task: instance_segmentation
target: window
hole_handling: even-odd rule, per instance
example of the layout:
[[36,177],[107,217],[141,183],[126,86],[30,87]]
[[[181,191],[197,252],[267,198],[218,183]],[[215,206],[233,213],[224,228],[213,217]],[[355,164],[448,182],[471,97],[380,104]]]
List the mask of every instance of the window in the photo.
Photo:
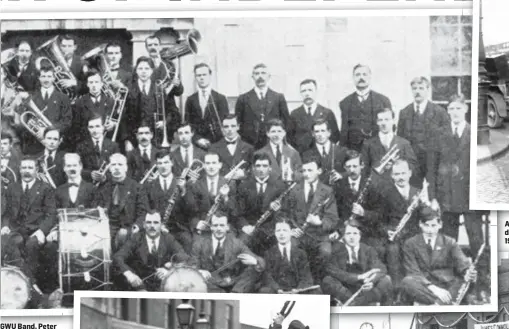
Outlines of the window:
[[120,307],[121,311],[120,318],[123,320],[128,320],[129,318],[129,299],[125,298],[121,298],[123,299],[120,299]]
[[431,58],[431,70],[432,100],[436,103],[445,105],[451,96],[458,93],[464,94],[469,103],[471,96],[471,76],[472,34],[472,16],[430,16]]
[[139,305],[140,323],[143,324],[148,324],[148,316],[149,318],[148,311],[148,300],[144,298],[140,298],[142,299],[139,299]]
[[225,316],[226,314],[226,325],[227,325],[226,329],[232,329],[233,327],[233,306],[231,305],[226,305]]

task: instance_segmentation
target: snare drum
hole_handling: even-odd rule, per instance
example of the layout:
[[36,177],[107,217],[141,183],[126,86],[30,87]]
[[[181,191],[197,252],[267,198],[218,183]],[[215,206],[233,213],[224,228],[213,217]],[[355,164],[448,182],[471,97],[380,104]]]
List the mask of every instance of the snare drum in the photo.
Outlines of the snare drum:
[[169,271],[169,273],[167,277],[163,279],[161,286],[161,291],[168,292],[201,292],[205,293],[208,292],[207,288],[207,284],[205,280],[198,270],[187,266],[173,266]]
[[29,279],[18,267],[1,267],[1,309],[24,309],[31,298],[31,288]]
[[64,303],[69,300],[72,304],[72,296],[74,290],[108,290],[111,285],[110,279],[111,251],[111,244],[109,221],[103,208],[98,208],[88,209],[80,208],[76,209],[72,209],[58,209],[59,225],[59,280],[60,286],[64,294]]

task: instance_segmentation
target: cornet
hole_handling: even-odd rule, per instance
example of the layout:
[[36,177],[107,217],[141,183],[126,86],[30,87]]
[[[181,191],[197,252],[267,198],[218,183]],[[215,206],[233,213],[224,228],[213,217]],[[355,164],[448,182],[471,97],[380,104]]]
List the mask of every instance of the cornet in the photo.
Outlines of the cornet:
[[20,115],[20,122],[32,135],[36,137],[39,142],[43,142],[42,136],[42,132],[47,128],[52,126],[51,121],[44,116],[43,111],[39,110],[39,109],[31,98],[27,103],[28,109]]
[[155,163],[151,168],[146,171],[143,177],[140,181],[139,183],[142,184],[144,184],[149,178],[154,176],[154,178],[158,177],[158,173],[157,166]]
[[44,155],[40,157],[39,156],[38,161],[40,170],[41,171],[37,173],[37,177],[42,181],[50,185],[54,189],[56,189],[56,185],[53,180],[53,179],[48,171],[56,166],[54,164],[52,167],[48,168],[45,162]]
[[[102,177],[107,174],[106,173],[111,165],[112,164],[105,162],[107,161],[103,161],[99,169],[98,170],[99,173]],[[96,187],[100,185],[101,183],[101,181],[99,181],[95,183],[95,185]]]
[[400,151],[396,144],[394,144],[383,157],[380,161],[379,165],[373,168],[378,174],[381,174],[386,171],[386,167],[390,164],[398,159],[399,159],[399,153]]

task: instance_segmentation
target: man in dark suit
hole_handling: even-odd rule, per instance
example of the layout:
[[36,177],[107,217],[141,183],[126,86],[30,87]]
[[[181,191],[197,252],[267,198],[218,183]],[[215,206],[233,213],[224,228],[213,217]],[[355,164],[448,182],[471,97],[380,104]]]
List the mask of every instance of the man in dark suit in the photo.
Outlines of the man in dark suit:
[[252,76],[256,86],[245,94],[241,94],[237,100],[235,107],[235,112],[240,124],[240,135],[244,141],[252,145],[257,149],[262,147],[267,144],[267,140],[265,122],[271,119],[278,119],[282,121],[286,131],[293,131],[292,122],[284,95],[276,92],[268,87],[268,82],[270,78],[270,74],[265,64],[261,63],[254,66]]
[[423,179],[427,177],[427,174],[430,167],[429,160],[430,152],[437,151],[438,139],[442,131],[450,128],[450,119],[445,110],[441,107],[428,100],[430,89],[430,83],[428,79],[424,77],[418,77],[413,79],[410,83],[414,99],[414,102],[400,111],[397,131],[397,135],[409,141],[412,146],[418,162],[420,166],[419,171],[419,176],[413,177],[412,184],[418,187],[422,187]]
[[40,169],[46,168],[52,181],[56,188],[65,182],[66,180],[65,174],[63,169],[64,165],[64,156],[65,152],[59,150],[62,140],[59,130],[53,127],[44,128],[43,143],[45,147],[43,151],[37,155],[38,163]]
[[173,170],[174,174],[178,176],[182,173],[183,169],[187,168],[194,160],[198,160],[203,161],[204,159],[205,152],[199,148],[195,147],[192,142],[194,134],[195,133],[191,124],[184,122],[180,126],[177,130],[178,137],[179,141],[179,145],[176,149],[171,152],[171,157],[173,160],[174,169]]
[[[419,164],[415,155],[412,147],[407,140],[394,134],[394,112],[388,107],[377,112],[377,124],[379,128],[379,134],[365,141],[362,148],[362,156],[368,169],[379,167],[382,159],[394,145],[398,151],[398,157],[407,160],[414,176],[418,176]],[[387,180],[390,181],[390,170],[393,161],[391,161],[384,167],[382,176]]]
[[330,140],[332,132],[328,122],[323,119],[318,119],[312,123],[313,142],[311,147],[304,152],[303,157],[313,156],[320,159],[321,162],[322,172],[320,176],[320,181],[330,186],[334,185],[336,182],[344,176],[344,166],[346,155],[348,149],[338,144],[335,144]]
[[36,90],[38,82],[38,73],[33,60],[32,61],[33,47],[32,43],[27,40],[20,40],[16,46],[16,56],[6,64],[7,76],[10,82],[17,83],[25,91],[30,93]]
[[16,184],[16,182],[10,182],[7,184],[3,179],[0,183],[1,205],[1,228],[0,232],[1,236],[1,247],[0,249],[1,253],[2,265],[11,265],[20,268],[25,267],[25,262],[22,256],[22,248],[20,248],[21,240],[20,236],[16,234],[18,214],[20,208],[21,194],[15,193],[13,188]]
[[[4,185],[7,185],[13,182],[20,180],[19,167],[20,169],[21,154],[13,148],[13,140],[12,136],[2,131],[0,139],[0,157],[2,161],[2,174],[5,178],[9,179],[9,182],[4,182]],[[3,171],[5,168],[5,172]]]
[[[122,47],[117,41],[112,41],[106,45],[105,49],[107,65],[109,66],[109,77],[112,78],[108,81],[104,81],[106,83],[116,92],[119,88],[123,87],[127,87],[132,80],[132,74],[130,70],[126,70],[121,67],[122,53]],[[108,72],[102,72],[104,74]]]
[[[38,108],[54,127],[58,128],[62,136],[65,136],[68,132],[72,122],[72,111],[70,107],[70,101],[68,96],[60,92],[54,87],[55,73],[52,66],[42,66],[39,72],[39,82],[41,87],[32,93],[31,98],[36,107]],[[36,137],[25,129],[21,134],[23,145],[22,144],[23,154],[34,155],[42,151],[44,147],[39,141],[43,139],[43,129],[40,129]]]
[[365,140],[375,136],[378,132],[378,128],[376,122],[376,113],[379,109],[386,108],[392,108],[390,100],[385,96],[372,90],[371,87],[371,70],[368,66],[361,64],[357,64],[353,69],[353,79],[357,90],[343,99],[339,104],[341,112],[341,134],[340,138],[341,144],[350,149],[360,151]]
[[83,63],[78,55],[76,55],[77,45],[76,38],[68,34],[59,37],[59,46],[62,52],[65,61],[69,69],[72,74],[72,77],[65,79],[60,79],[60,85],[66,89],[71,87],[74,92],[74,96],[78,96],[86,92],[84,83],[83,78]]
[[271,175],[273,175],[277,178],[289,183],[293,181],[300,181],[302,177],[301,170],[302,162],[299,153],[290,145],[285,142],[286,132],[283,121],[276,119],[271,119],[266,124],[269,141],[265,146],[255,152],[256,154],[263,153],[268,154],[271,159]]
[[343,303],[350,299],[355,292],[362,288],[361,293],[351,301],[350,306],[368,306],[374,303],[380,302],[384,305],[391,305],[392,284],[391,279],[387,274],[386,267],[379,259],[376,251],[371,247],[361,242],[361,235],[360,224],[354,220],[350,220],[345,223],[343,242],[336,242],[330,258],[326,266],[327,275],[324,279],[322,285],[322,289],[325,294],[329,294]]
[[[310,270],[307,254],[301,249],[291,243],[292,231],[292,226],[289,219],[281,218],[276,221],[275,228],[275,235],[278,243],[274,246],[265,252],[264,257],[266,264],[266,271],[264,281],[264,286],[260,289],[259,293],[277,293],[294,292],[298,289],[308,288],[313,285],[313,279]],[[320,293],[316,290],[308,293]]]
[[148,210],[148,203],[147,196],[141,185],[127,176],[127,162],[126,157],[119,153],[112,154],[109,160],[111,177],[104,184],[100,186],[95,194],[92,204],[93,208],[99,206],[107,209],[108,213],[110,229],[110,233],[112,240],[112,250],[117,250],[127,240],[131,233],[135,233],[141,229],[144,217]]
[[452,305],[456,298],[459,288],[464,281],[476,282],[477,272],[474,266],[470,266],[469,260],[463,253],[460,247],[453,238],[439,233],[442,226],[442,221],[439,214],[433,211],[428,210],[422,213],[419,223],[421,232],[405,242],[403,252],[404,256],[403,261],[407,276],[402,280],[402,289],[407,294],[417,303],[427,305]]
[[294,221],[295,228],[292,233],[294,238],[292,242],[304,250],[309,257],[312,275],[315,282],[321,282],[323,275],[322,263],[329,257],[331,250],[331,239],[337,239],[337,232],[339,221],[336,203],[332,188],[326,185],[319,180],[319,175],[321,174],[320,159],[311,156],[304,159],[302,167],[303,181],[299,183],[291,190],[285,203],[284,209]]
[[[205,235],[195,240],[192,250],[191,257],[191,265],[196,266],[206,281],[209,292],[254,293],[259,289],[265,265],[264,259],[255,255],[241,240],[228,233],[229,228],[227,216],[221,213],[216,213],[211,220],[211,235]],[[224,270],[218,272],[221,267]]]
[[316,97],[317,85],[316,80],[310,79],[305,79],[300,84],[300,92],[303,99],[303,105],[295,109],[291,113],[291,117],[293,121],[293,131],[289,133],[289,139],[296,149],[301,155],[313,146],[314,139],[313,136],[313,123],[318,120],[326,122],[330,132],[330,141],[335,145],[339,140],[340,134],[335,114],[329,109],[316,102]]
[[276,212],[281,209],[281,202],[277,203],[276,200],[287,188],[286,184],[281,180],[271,175],[271,158],[265,153],[254,154],[252,167],[253,176],[250,176],[239,184],[236,197],[237,209],[236,222],[232,224],[236,227],[239,234],[239,239],[248,245],[247,246],[257,254],[261,255],[275,243],[275,239],[273,233],[274,222],[272,213],[264,223],[260,223],[258,228],[255,228],[256,223],[266,211]]
[[[129,171],[129,176],[136,181],[140,182],[152,167],[155,165],[156,161],[155,156],[158,150],[152,143],[153,135],[152,129],[147,123],[143,123],[137,128],[136,135],[138,147],[127,154],[127,158]],[[156,178],[156,175],[149,175],[146,182],[150,182]]]
[[167,274],[173,262],[185,262],[190,258],[179,243],[170,233],[162,231],[161,217],[159,213],[154,212],[146,214],[143,224],[144,230],[136,233],[113,255],[114,266],[121,272],[129,285],[127,288],[138,290],[160,291],[161,281]]
[[253,153],[253,146],[243,141],[238,134],[239,126],[238,121],[236,116],[232,114],[225,117],[222,122],[224,137],[219,141],[211,145],[210,151],[218,154],[223,165],[220,172],[223,176],[227,174],[244,159],[245,163],[233,174],[233,180],[239,182],[247,178],[249,167],[250,169]]
[[88,122],[88,129],[90,138],[80,143],[77,147],[77,152],[81,157],[83,165],[83,179],[96,183],[104,182],[106,179],[106,171],[99,170],[104,168],[109,161],[109,157],[113,154],[119,152],[118,145],[110,140],[104,137],[104,126],[102,117],[98,116],[93,116]]
[[210,82],[212,72],[211,67],[204,63],[200,63],[194,66],[195,79],[198,86],[198,91],[187,98],[185,106],[185,120],[189,122],[193,127],[195,131],[194,140],[195,144],[203,149],[208,150],[211,144],[217,142],[223,137],[222,126],[222,121],[229,113],[228,103],[226,97],[212,89]]

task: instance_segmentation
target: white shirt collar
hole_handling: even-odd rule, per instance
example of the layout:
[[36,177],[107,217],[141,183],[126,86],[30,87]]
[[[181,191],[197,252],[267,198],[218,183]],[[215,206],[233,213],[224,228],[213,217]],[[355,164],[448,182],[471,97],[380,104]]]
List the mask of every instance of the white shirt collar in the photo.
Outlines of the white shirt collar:
[[27,184],[28,184],[29,189],[31,189],[35,183],[36,179],[33,179],[31,182],[27,183],[24,181],[22,181],[22,188],[24,189]]
[[353,262],[353,257],[352,252],[355,252],[358,260],[359,254],[360,244],[359,244],[356,246],[352,247],[346,244],[345,245],[349,254],[349,263],[352,264]]
[[315,142],[315,144],[321,156],[322,154],[323,156],[323,148],[325,145],[325,149],[328,155],[331,151],[331,144],[330,140],[328,140],[322,145]]
[[456,127],[458,128],[458,133],[460,137],[461,137],[466,126],[466,121],[464,121],[458,125],[455,125],[455,124],[451,122],[451,127],[453,134]]
[[140,79],[138,79],[138,85],[141,92],[142,90],[142,93],[145,89],[145,85],[146,86],[148,87],[148,91],[150,91],[151,80],[149,79],[145,82],[144,82]]
[[390,133],[385,134],[381,132],[379,132],[379,137],[383,144],[384,143],[390,144],[392,141],[395,135],[393,131],[388,132]]
[[260,184],[266,184],[270,176],[267,176],[265,179],[261,180],[260,178],[256,177],[255,178],[256,182]]
[[74,183],[78,185],[78,187],[81,183],[81,179],[82,180],[81,176],[79,176],[74,180],[68,179],[68,183]]
[[158,249],[159,245],[160,237],[160,235],[153,239],[148,236],[148,234],[146,234],[146,239],[149,251],[150,251],[152,247],[152,243],[154,240],[155,244],[155,248]]
[[56,155],[56,150],[50,152],[48,149],[45,149],[44,151],[45,155],[45,159],[46,158],[50,156],[50,153],[54,158]]
[[355,180],[354,180],[349,176],[348,175],[348,180],[350,186],[352,183],[356,183],[357,188],[360,183],[361,179],[361,175],[359,175],[359,177]]
[[308,113],[308,108],[311,107],[311,115],[314,115],[316,111],[318,103],[316,101],[311,104],[312,105],[307,105],[303,103],[302,105],[304,108],[306,113]]
[[434,236],[436,237],[431,238],[424,236],[424,233],[423,236],[425,244],[428,244],[428,240],[431,239],[431,244],[432,250],[435,250],[436,242],[436,241],[438,237],[438,235]]
[[[171,174],[166,177],[166,178],[161,175],[159,175],[159,180],[161,184],[162,186],[166,180],[167,184],[168,183],[171,183],[173,178],[173,174],[169,173]],[[168,185],[169,188],[169,184]]]
[[143,147],[140,143],[138,146],[138,147],[140,151],[140,152],[142,155],[145,149],[149,155],[150,157],[151,149],[151,145],[150,143],[147,147]]
[[95,147],[95,145],[97,141],[99,142],[99,146],[101,149],[103,142],[103,138],[104,140],[103,136],[101,136],[97,139],[94,139],[92,136],[92,140]]
[[364,97],[362,98],[368,97],[366,96],[370,93],[371,89],[370,87],[369,87],[365,89],[361,91],[361,90],[356,89],[356,93],[358,97]]
[[281,153],[283,153],[283,148],[284,144],[282,143],[279,145],[273,144],[270,140],[269,143],[274,155],[277,154],[277,151],[280,146]]
[[282,245],[278,243],[278,247],[281,254],[282,256],[283,252],[283,249],[286,248],[286,256],[289,260],[290,258],[291,242],[289,241],[286,245]]
[[224,237],[220,240],[219,240],[213,235],[212,234],[213,250],[214,254],[215,252],[215,251],[218,246],[218,245],[220,241],[222,245],[224,248],[224,244],[226,237],[226,236]]
[[[310,183],[305,181],[304,182],[304,191],[306,198],[307,196],[309,191],[310,185]],[[314,192],[316,193],[317,189],[318,181],[319,181],[318,179],[314,181],[316,182],[311,183],[311,184],[313,187]]]
[[400,186],[396,185],[395,185],[397,189],[400,193],[401,195],[407,199],[411,196],[409,194],[410,192],[410,185],[405,186],[407,187],[401,188]]
[[49,98],[52,94],[54,90],[55,89],[53,85],[48,88],[45,88],[41,86],[41,93],[43,97],[44,97],[47,92]]
[[212,87],[209,85],[208,87],[201,89],[203,88],[198,87],[198,92],[201,98],[202,94],[203,96],[203,91],[205,91],[207,96],[211,94]]
[[418,105],[415,101],[414,104],[414,109],[418,108],[420,113],[423,114],[425,110],[428,102],[428,100],[424,100],[424,101],[419,104]]
[[266,98],[267,90],[268,92],[268,87],[266,87],[262,89],[258,88],[260,87],[255,86],[254,89],[258,98],[259,98],[261,92],[262,93],[263,93],[264,98]]

